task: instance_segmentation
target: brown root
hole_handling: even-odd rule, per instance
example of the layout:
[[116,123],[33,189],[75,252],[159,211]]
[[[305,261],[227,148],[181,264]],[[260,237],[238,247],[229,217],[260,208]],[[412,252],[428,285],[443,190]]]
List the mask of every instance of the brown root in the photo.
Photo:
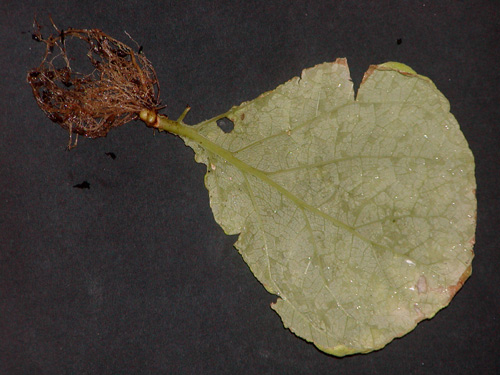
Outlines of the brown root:
[[[92,138],[105,136],[111,129],[138,118],[140,112],[144,110],[156,114],[159,108],[159,83],[153,66],[142,52],[142,46],[136,52],[130,47],[96,29],[74,29],[60,30],[53,24],[56,33],[44,39],[35,20],[33,39],[46,44],[45,54],[40,65],[28,72],[27,78],[39,107],[45,112],[49,119],[59,124],[70,132],[69,149],[77,144],[72,141],[71,133]],[[78,58],[68,55],[67,44],[75,39],[85,42],[86,58],[82,59],[90,63],[90,72],[85,74],[73,70],[70,63],[75,62],[81,63]]]

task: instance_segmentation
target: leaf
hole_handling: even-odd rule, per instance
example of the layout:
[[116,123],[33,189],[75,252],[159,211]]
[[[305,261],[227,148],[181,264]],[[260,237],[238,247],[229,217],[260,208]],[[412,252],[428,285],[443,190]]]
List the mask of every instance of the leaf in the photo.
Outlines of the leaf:
[[[412,330],[419,321],[431,317],[448,303],[471,273],[476,215],[474,164],[473,157],[445,98],[428,78],[418,75],[404,64],[392,63],[369,67],[355,100],[346,60],[340,59],[302,71],[302,76],[212,119],[190,128],[195,136],[183,136],[185,143],[194,149],[197,161],[208,165],[205,180],[215,218],[227,234],[240,234],[236,247],[260,282],[279,299],[271,306],[280,316],[285,327],[324,351],[339,356],[380,349],[392,340]],[[217,120],[225,117],[234,122],[234,129],[226,133],[217,126]]]

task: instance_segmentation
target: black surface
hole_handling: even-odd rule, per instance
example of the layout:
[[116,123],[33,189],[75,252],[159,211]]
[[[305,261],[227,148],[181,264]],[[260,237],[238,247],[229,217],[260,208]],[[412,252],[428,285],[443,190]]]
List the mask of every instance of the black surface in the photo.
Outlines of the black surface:
[[[112,1],[1,1],[0,91],[2,107],[0,114],[0,374],[347,374],[494,374],[500,372],[499,234],[500,139],[499,120],[499,1],[260,1],[182,1],[174,2]],[[80,138],[78,148],[65,152],[68,134],[47,119],[35,104],[25,78],[26,71],[39,63],[43,47],[31,39],[31,22],[35,13],[47,31],[49,13],[60,27],[96,27],[126,42],[125,30],[136,39],[158,71],[166,113],[176,118],[188,103],[193,107],[186,121],[194,124],[271,89],[317,63],[347,57],[356,87],[370,64],[393,60],[406,63],[418,72],[431,78],[448,99],[477,160],[478,225],[472,276],[452,302],[432,320],[421,323],[416,330],[377,352],[340,359],[326,355],[284,329],[278,316],[268,306],[274,299],[256,280],[232,245],[236,238],[226,236],[213,220],[203,182],[204,167],[194,162],[192,151],[174,136],[156,133],[137,122],[113,131],[105,139],[91,140]]]

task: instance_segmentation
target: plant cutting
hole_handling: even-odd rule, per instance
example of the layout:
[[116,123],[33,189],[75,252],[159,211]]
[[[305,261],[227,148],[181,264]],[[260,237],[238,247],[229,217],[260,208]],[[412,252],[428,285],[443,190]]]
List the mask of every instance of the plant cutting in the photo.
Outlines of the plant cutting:
[[[132,48],[96,29],[56,29],[53,35],[45,38],[36,24],[33,38],[46,46],[41,65],[29,72],[27,78],[38,104],[50,119],[70,132],[69,148],[76,146],[78,135],[94,138],[104,136],[112,129],[134,119],[141,119],[147,126],[179,136],[194,151],[196,161],[206,165],[205,183],[215,219],[227,234],[239,234],[235,246],[256,277],[278,299],[271,306],[280,316],[285,327],[327,353],[340,356],[377,350],[414,329],[418,322],[432,317],[449,303],[471,273],[476,220],[475,176],[473,156],[446,99],[430,80],[403,64],[391,62],[369,67],[355,96],[346,59],[317,65],[276,88],[197,125],[187,125],[184,121],[188,107],[176,121],[160,114],[159,83],[153,67],[139,46]],[[82,43],[89,68],[85,73],[74,69],[69,43]],[[233,129],[222,129],[218,122],[223,119],[230,121]]]

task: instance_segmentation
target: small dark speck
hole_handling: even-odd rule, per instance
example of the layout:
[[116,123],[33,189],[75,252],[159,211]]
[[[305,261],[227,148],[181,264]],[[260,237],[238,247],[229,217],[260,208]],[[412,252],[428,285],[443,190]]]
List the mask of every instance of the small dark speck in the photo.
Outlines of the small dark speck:
[[142,45],[139,47],[138,54],[141,54],[143,50],[143,46]]
[[397,40],[397,45],[401,45],[402,43],[402,39],[400,38],[398,39]]
[[74,185],[73,187],[75,188],[84,189],[90,189],[90,185],[87,181],[83,181],[82,183]]
[[108,157],[109,155],[113,160],[116,159],[116,154],[112,152],[107,152],[105,153]]

